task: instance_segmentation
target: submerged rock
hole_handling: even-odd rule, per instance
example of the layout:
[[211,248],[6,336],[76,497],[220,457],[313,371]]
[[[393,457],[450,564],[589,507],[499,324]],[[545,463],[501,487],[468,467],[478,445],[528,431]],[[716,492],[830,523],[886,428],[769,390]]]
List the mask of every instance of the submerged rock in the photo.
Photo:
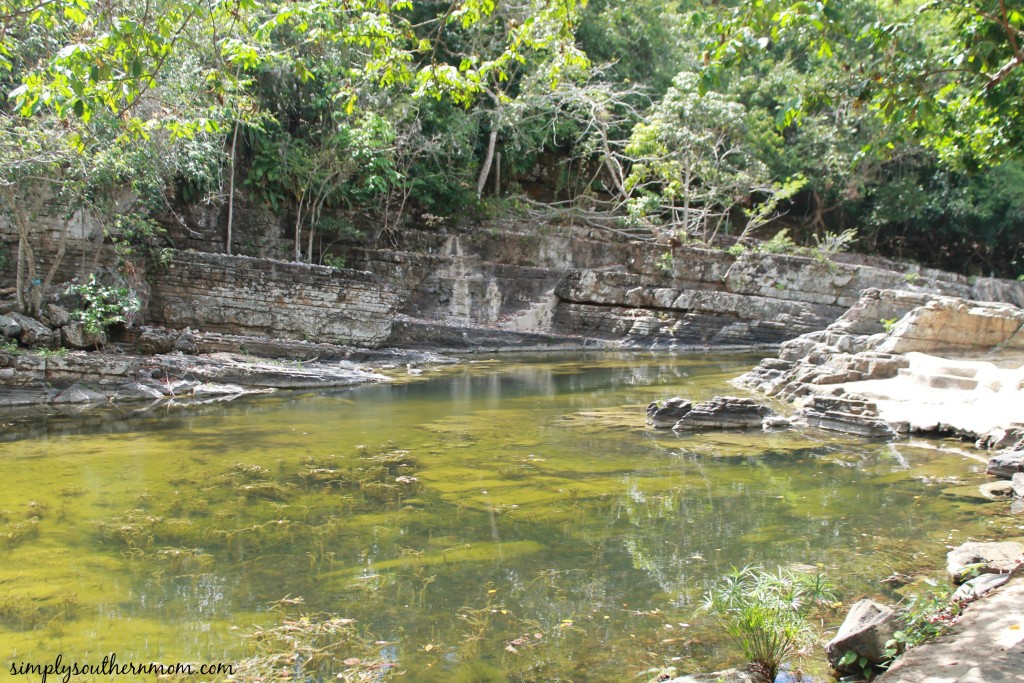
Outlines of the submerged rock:
[[[865,599],[854,604],[835,637],[827,643],[826,650],[830,666],[843,673],[860,673],[861,669],[855,663],[863,657],[872,667],[884,663],[888,658],[886,651],[886,644],[902,624],[893,608]],[[850,651],[855,652],[857,656],[852,665],[840,665],[841,660]]]
[[771,409],[753,399],[727,396],[716,396],[710,400],[694,405],[683,417],[678,420],[673,428],[676,431],[688,431],[708,429],[741,429],[762,428],[762,419],[774,413]]
[[770,683],[766,676],[752,669],[728,669],[719,672],[691,674],[668,679],[665,683]]
[[996,574],[1011,572],[1024,561],[1024,545],[1014,542],[968,542],[947,553],[947,572],[958,585],[978,575],[991,573]]
[[651,402],[647,408],[647,423],[655,428],[662,429],[670,429],[684,416],[689,413],[693,405],[691,401],[678,397],[674,397],[662,402]]
[[1014,496],[1014,488],[1011,482],[1003,480],[1004,481],[990,482],[983,484],[979,487],[981,494],[987,498],[992,500],[1010,498]]

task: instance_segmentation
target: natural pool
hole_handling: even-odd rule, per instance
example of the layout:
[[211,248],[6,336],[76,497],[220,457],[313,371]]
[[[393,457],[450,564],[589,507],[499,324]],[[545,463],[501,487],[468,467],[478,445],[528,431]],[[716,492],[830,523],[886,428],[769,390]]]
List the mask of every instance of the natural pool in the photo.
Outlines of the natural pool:
[[995,508],[960,493],[985,477],[983,461],[933,442],[870,443],[822,434],[723,433],[681,436],[644,427],[644,408],[651,400],[677,395],[697,399],[738,391],[726,382],[756,362],[753,356],[573,356],[467,363],[406,382],[322,393],[289,393],[193,407],[124,408],[6,428],[0,452],[0,663],[64,660],[95,663],[113,651],[120,661],[233,662],[253,653],[252,628],[278,625],[287,614],[331,614],[348,619],[369,645],[351,656],[387,660],[410,681],[623,681],[656,664],[709,670],[738,662],[738,653],[698,608],[703,591],[732,565],[823,565],[846,601],[887,593],[882,577],[942,564],[947,545],[985,536],[1003,521]]

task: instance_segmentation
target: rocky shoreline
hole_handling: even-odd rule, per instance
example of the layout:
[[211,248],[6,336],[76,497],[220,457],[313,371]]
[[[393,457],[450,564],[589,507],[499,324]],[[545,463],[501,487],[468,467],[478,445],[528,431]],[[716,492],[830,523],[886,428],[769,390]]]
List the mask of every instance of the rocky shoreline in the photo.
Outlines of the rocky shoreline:
[[[914,433],[971,439],[979,449],[998,451],[989,459],[987,474],[998,479],[980,487],[983,497],[1012,499],[1011,513],[1024,513],[1024,313],[1017,306],[890,290],[870,289],[835,322],[822,331],[808,333],[782,344],[776,358],[767,358],[733,383],[768,398],[772,404],[753,398],[720,396],[696,405],[680,396],[649,404],[646,415],[649,426],[681,432],[699,429],[793,429],[834,431],[869,438],[896,439]],[[958,588],[951,600],[948,618],[952,621],[966,605],[992,592],[997,596],[972,606],[946,637],[909,651],[879,679],[888,683],[962,681],[978,683],[1019,680],[1024,649],[1024,545],[1013,540],[981,543],[969,542],[949,551],[947,573]],[[854,681],[890,659],[894,634],[906,626],[896,609],[864,599],[853,606],[838,633],[826,647],[830,667]],[[712,674],[677,677],[671,683],[696,683],[713,680],[737,683],[753,680],[749,671],[729,670]],[[981,639],[988,645],[983,654],[978,650]]]

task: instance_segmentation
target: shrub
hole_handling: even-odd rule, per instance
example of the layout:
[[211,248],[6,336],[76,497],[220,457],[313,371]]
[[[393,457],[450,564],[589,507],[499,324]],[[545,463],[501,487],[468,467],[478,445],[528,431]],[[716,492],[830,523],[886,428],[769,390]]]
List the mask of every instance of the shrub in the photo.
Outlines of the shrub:
[[774,680],[783,662],[794,655],[812,639],[813,631],[807,619],[808,614],[821,605],[833,602],[835,598],[831,585],[820,572],[810,573],[781,569],[774,574],[762,568],[748,565],[740,569],[735,568],[727,575],[721,578],[704,596],[703,610],[713,614],[728,635],[740,646],[748,660],[763,671],[769,680]]
[[81,307],[73,312],[74,317],[83,324],[84,330],[90,334],[98,334],[114,324],[126,322],[128,315],[139,310],[140,302],[130,294],[127,288],[108,287],[98,282],[94,274],[90,274],[88,281],[83,284],[69,286],[66,293],[76,295],[81,299]]

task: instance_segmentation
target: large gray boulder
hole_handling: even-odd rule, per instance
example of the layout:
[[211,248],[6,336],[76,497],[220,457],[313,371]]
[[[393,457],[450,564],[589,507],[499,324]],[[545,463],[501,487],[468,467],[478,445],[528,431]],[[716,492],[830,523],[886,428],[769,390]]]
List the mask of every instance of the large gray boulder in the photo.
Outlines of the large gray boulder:
[[12,312],[7,317],[11,319],[20,326],[19,339],[21,343],[27,346],[34,346],[50,348],[53,344],[54,336],[51,330],[40,322],[23,314]]
[[6,338],[17,338],[21,332],[21,326],[13,317],[6,315],[0,315],[0,334]]
[[1003,478],[1011,478],[1015,474],[1019,472],[1024,472],[1024,451],[1013,450],[1001,452],[990,458],[987,467],[987,473],[991,475]]
[[46,307],[46,315],[54,328],[59,328],[69,324],[73,321],[71,313],[64,307],[50,302]]
[[[886,643],[893,638],[894,633],[903,625],[893,609],[868,599],[864,599],[854,604],[835,637],[827,643],[826,650],[830,666],[843,673],[861,673],[857,661],[865,658],[869,664],[874,666],[884,663],[888,658],[886,651]],[[840,666],[840,662],[849,651],[855,652],[857,657],[852,665]]]
[[947,553],[947,572],[958,585],[978,575],[990,573],[1009,573],[1024,561],[1024,545],[1014,542],[967,542]]
[[678,397],[674,397],[662,402],[651,402],[647,408],[647,423],[655,428],[662,429],[670,429],[685,415],[690,412],[693,405],[691,401]]
[[106,345],[107,341],[106,334],[102,330],[96,333],[87,331],[82,323],[77,321],[73,321],[60,328],[61,338],[62,345],[68,348],[77,349],[98,349]]
[[676,431],[687,431],[711,429],[740,429],[761,428],[763,418],[774,414],[772,410],[753,399],[727,396],[715,396],[710,400],[696,404],[684,416],[678,420],[673,428]]

